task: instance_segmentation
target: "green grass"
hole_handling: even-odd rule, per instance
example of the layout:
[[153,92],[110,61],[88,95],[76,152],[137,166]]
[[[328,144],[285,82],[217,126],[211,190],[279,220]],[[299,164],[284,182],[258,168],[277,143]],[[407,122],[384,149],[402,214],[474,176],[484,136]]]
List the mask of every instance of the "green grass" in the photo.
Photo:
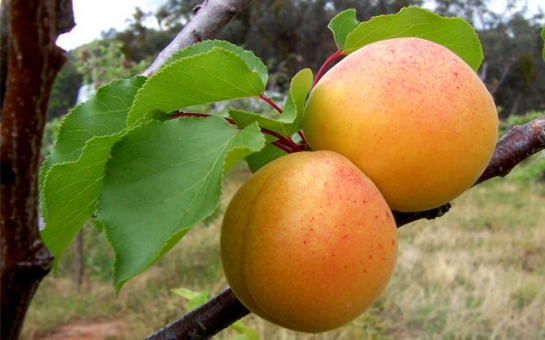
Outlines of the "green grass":
[[[419,221],[399,229],[400,251],[395,273],[387,289],[367,312],[346,326],[331,332],[315,335],[302,334],[280,328],[251,315],[242,320],[264,339],[529,339],[544,339],[545,333],[545,184],[535,181],[530,173],[544,170],[536,156],[504,179],[495,179],[473,188],[452,203],[452,210],[443,217],[432,221]],[[205,289],[214,295],[226,286],[221,267],[218,243],[222,209],[204,224],[196,227],[167,255],[143,274],[127,283],[116,299],[109,279],[113,255],[104,238],[90,227],[85,230],[86,254],[86,280],[79,295],[72,289],[70,251],[61,259],[59,271],[44,280],[29,311],[23,339],[31,340],[62,324],[79,320],[124,320],[126,327],[126,339],[143,338],[186,312],[187,301],[169,290],[184,287],[196,291]],[[224,191],[224,207],[235,190],[248,176],[241,168],[230,175]],[[236,333],[228,329],[213,339],[231,339]]]

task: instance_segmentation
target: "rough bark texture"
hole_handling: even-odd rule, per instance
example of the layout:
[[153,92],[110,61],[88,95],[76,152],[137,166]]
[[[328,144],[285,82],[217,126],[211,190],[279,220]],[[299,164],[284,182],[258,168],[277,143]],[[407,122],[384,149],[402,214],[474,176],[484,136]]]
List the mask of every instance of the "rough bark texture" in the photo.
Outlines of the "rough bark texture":
[[252,1],[250,0],[206,0],[194,9],[194,16],[189,22],[163,51],[161,51],[156,59],[149,68],[144,71],[144,75],[149,76],[156,72],[165,61],[173,54],[177,51],[185,47],[201,41],[214,38],[225,25],[247,5]]
[[229,288],[226,288],[220,293],[205,304],[185,315],[183,317],[146,338],[146,340],[166,340],[189,339],[195,340],[200,339],[209,339],[223,329],[250,313],[248,309],[242,305]]
[[524,125],[514,127],[506,133],[497,143],[492,160],[487,168],[476,183],[477,184],[495,177],[504,177],[518,164],[523,160],[545,148],[545,116],[542,116]]
[[38,228],[38,171],[41,140],[46,117],[46,110],[50,92],[57,73],[65,61],[64,52],[54,44],[58,33],[68,28],[58,27],[56,19],[62,1],[50,0],[35,1],[21,0],[8,0],[7,5],[8,29],[9,33],[6,43],[8,47],[7,74],[2,76],[6,81],[6,90],[2,108],[2,121],[0,129],[0,197],[0,249],[1,339],[18,339],[26,312],[42,278],[50,271],[52,256],[40,239]]

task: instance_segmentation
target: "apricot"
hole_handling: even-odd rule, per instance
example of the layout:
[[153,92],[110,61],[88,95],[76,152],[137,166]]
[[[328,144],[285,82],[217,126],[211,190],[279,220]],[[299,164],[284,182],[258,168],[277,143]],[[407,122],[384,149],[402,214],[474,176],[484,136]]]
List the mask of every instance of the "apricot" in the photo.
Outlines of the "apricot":
[[395,266],[397,251],[397,230],[391,211],[376,187],[355,165],[342,155],[328,151],[293,153],[275,160],[259,170],[237,191],[225,212],[221,234],[221,256],[225,274],[232,291],[250,311],[271,322],[292,330],[315,333],[334,329],[354,319],[373,303],[386,286]]
[[497,138],[498,119],[495,104],[490,94],[475,72],[460,58],[450,50],[436,43],[418,38],[395,38],[370,44],[349,55],[334,66],[321,78],[313,89],[306,104],[302,123],[304,135],[312,150],[330,150],[343,154],[358,166],[379,188],[392,210],[407,212],[427,210],[440,206],[454,199],[472,186],[484,170],[491,159]]

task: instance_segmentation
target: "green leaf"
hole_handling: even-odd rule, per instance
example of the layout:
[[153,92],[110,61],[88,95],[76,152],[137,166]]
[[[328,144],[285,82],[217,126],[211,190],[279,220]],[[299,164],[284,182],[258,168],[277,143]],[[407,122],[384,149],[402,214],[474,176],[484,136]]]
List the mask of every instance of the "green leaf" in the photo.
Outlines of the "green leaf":
[[191,106],[227,100],[258,96],[265,90],[266,78],[263,73],[264,66],[256,66],[261,63],[254,55],[252,59],[247,52],[243,53],[239,51],[233,52],[234,46],[228,49],[215,46],[210,50],[178,59],[163,67],[155,74],[149,78],[137,95],[127,121],[128,125],[133,125],[143,119],[148,110],[157,109],[164,112],[170,112]]
[[[276,112],[269,115],[271,116],[265,116],[265,115],[247,111],[231,108],[229,108],[228,112],[230,117],[232,118],[237,126],[241,128],[256,123],[262,128],[268,129],[283,135],[287,134],[287,131],[285,129],[285,123],[281,121],[284,117]],[[287,122],[289,123],[293,122],[294,117],[292,117],[292,120]]]
[[138,76],[129,79],[125,79],[114,81],[99,88],[94,96],[87,101],[75,107],[63,120],[60,127],[54,149],[48,158],[48,166],[59,163],[77,160],[80,156],[83,149],[87,141],[94,137],[111,135],[119,132],[126,127],[127,114],[131,106],[136,93],[144,83],[147,78],[142,76]]
[[46,223],[41,233],[42,238],[55,257],[55,265],[66,247],[82,226],[94,211],[101,186],[105,165],[109,157],[112,145],[119,139],[124,128],[127,114],[137,90],[143,83],[146,77],[135,77],[131,79],[115,81],[100,88],[94,97],[72,110],[63,120],[54,149],[42,166],[40,173],[40,209]]
[[207,40],[189,46],[173,54],[163,65],[163,67],[177,60],[207,52],[215,48],[220,48],[228,50],[241,57],[245,61],[248,68],[249,69],[258,73],[263,83],[266,84],[268,80],[268,70],[261,60],[258,58],[250,51],[245,50],[238,46],[222,40]]
[[[270,117],[250,112],[233,109],[229,109],[229,115],[239,127],[244,127],[250,124],[257,122],[261,128],[267,129],[277,133],[287,138],[291,138],[295,133],[301,129],[301,121],[304,109],[305,100],[311,88],[313,79],[312,71],[309,69],[303,69],[294,76],[291,82],[290,87],[284,108],[282,114],[274,114]],[[267,144],[260,152],[254,153],[247,157],[247,162],[252,172],[256,171],[260,168],[273,160],[286,154],[287,153],[270,144]],[[268,135],[268,142],[272,142],[276,139]]]
[[203,304],[207,302],[209,293],[206,289],[198,292],[196,292],[186,288],[178,288],[176,289],[172,289],[171,291],[189,300],[187,307],[188,310],[191,311]]
[[[230,327],[235,330],[235,331],[241,335],[240,339],[251,340],[258,340],[259,338],[256,332],[251,328],[245,325],[242,320],[237,320],[237,321],[233,323]],[[234,340],[235,338],[230,339]],[[238,337],[235,339],[239,339]]]
[[368,21],[360,23],[347,37],[343,50],[347,55],[368,44],[382,40],[401,37],[417,37],[435,42],[448,48],[456,54],[475,70],[477,70],[483,58],[482,46],[474,29],[468,22],[461,18],[445,18],[418,7],[408,7],[400,10],[397,14],[377,16]]
[[341,12],[334,17],[329,23],[328,28],[332,31],[334,38],[336,44],[339,50],[344,49],[346,41],[348,34],[352,32],[356,28],[360,22],[356,18],[356,9],[348,9],[342,12]]
[[81,156],[77,161],[53,164],[47,173],[42,188],[42,198],[47,214],[46,226],[41,232],[41,236],[45,244],[55,257],[55,267],[61,255],[82,226],[91,216],[95,210],[99,194],[102,187],[102,180],[106,163],[110,154],[111,147],[119,140],[120,134],[109,136],[94,137],[87,142]]
[[273,145],[268,143],[262,150],[257,153],[253,153],[246,158],[247,163],[252,173],[254,173],[262,167],[274,160],[288,154],[286,152]]
[[311,69],[303,69],[294,76],[290,84],[290,87],[282,115],[285,119],[291,121],[288,123],[287,136],[292,135],[301,129],[301,123],[304,110],[304,107],[307,96],[312,86],[313,76]]
[[126,281],[140,273],[150,266],[183,237],[190,227],[212,214],[219,202],[224,171],[237,160],[261,149],[264,145],[264,138],[256,124],[250,125],[242,130],[238,130],[219,117],[212,116],[207,118],[182,118],[163,122],[153,121],[136,127],[127,132],[113,148],[111,159],[107,165],[96,218],[103,223],[108,238],[116,253],[114,280],[117,293]]
[[304,108],[304,103],[312,85],[313,76],[311,69],[303,69],[294,76],[291,82],[290,87],[284,108],[282,114],[275,112],[268,116],[251,112],[230,108],[229,115],[240,128],[244,127],[255,122],[261,127],[275,132],[287,137],[289,137],[301,128],[301,121]]

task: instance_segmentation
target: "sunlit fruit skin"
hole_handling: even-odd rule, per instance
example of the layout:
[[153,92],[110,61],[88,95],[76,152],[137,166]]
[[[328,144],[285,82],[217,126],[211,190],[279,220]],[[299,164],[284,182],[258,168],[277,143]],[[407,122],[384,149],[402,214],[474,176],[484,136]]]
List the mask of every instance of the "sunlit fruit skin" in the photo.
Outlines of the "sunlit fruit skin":
[[293,330],[314,333],[326,331],[342,326],[362,313],[382,292],[394,270],[397,254],[397,230],[391,211],[376,187],[356,166],[343,156],[329,151],[293,153],[273,161],[255,173],[235,194],[225,212],[221,235],[221,255],[226,278],[233,292],[250,311],[273,323]]
[[393,210],[408,212],[431,209],[447,203],[464,192],[477,180],[491,159],[497,138],[498,119],[497,112],[493,99],[475,72],[458,56],[443,46],[426,40],[415,38],[397,38],[370,44],[349,55],[328,71],[312,90],[306,105],[302,123],[304,134],[308,143],[313,150],[332,150],[344,155],[357,165],[377,186]]

